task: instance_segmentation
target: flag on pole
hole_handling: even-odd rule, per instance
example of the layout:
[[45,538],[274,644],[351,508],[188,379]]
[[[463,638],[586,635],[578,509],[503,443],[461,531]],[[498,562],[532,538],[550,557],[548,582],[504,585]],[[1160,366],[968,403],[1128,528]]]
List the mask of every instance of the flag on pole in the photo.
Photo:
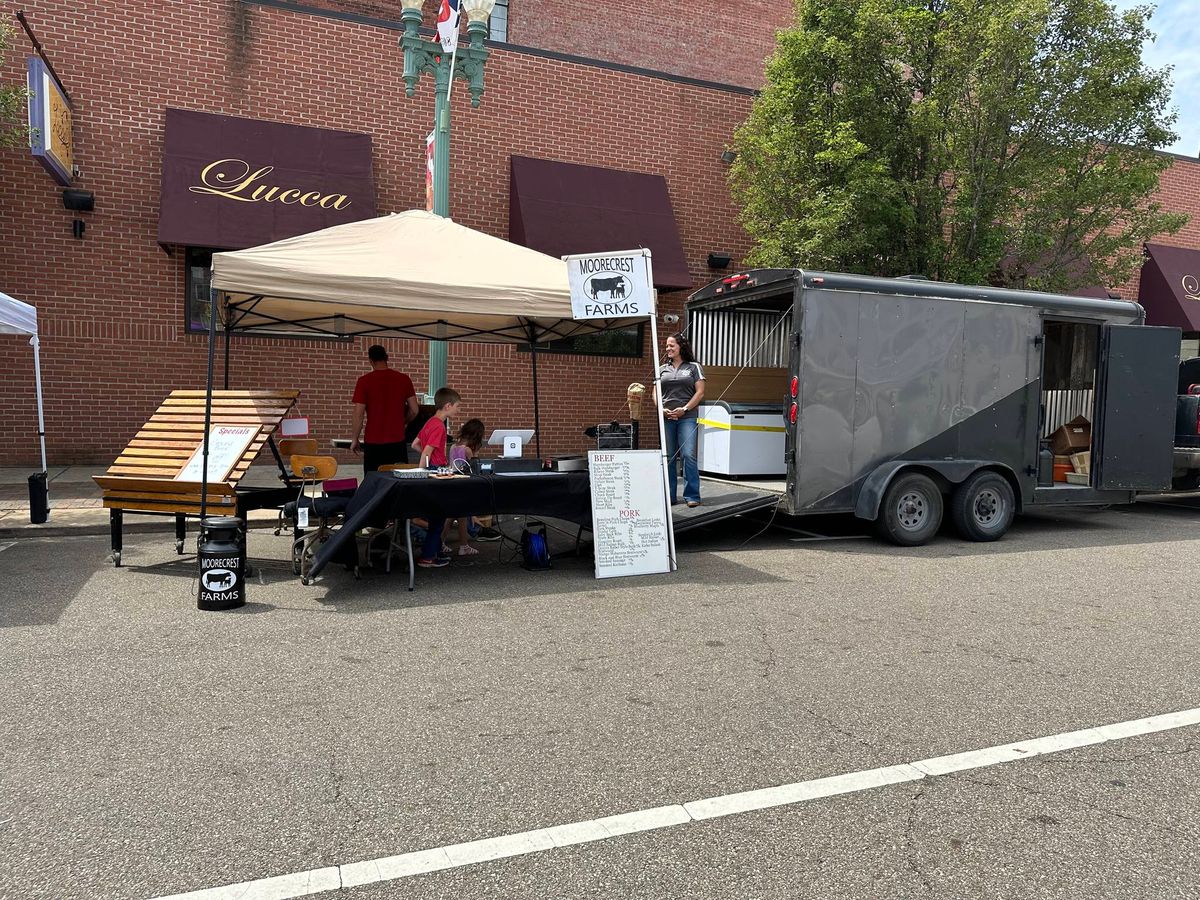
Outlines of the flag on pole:
[[434,169],[435,137],[436,131],[432,131],[427,135],[426,142],[426,195],[427,211],[432,212],[434,207]]
[[437,20],[437,31],[443,50],[447,53],[454,53],[457,45],[460,28],[460,0],[441,0]]

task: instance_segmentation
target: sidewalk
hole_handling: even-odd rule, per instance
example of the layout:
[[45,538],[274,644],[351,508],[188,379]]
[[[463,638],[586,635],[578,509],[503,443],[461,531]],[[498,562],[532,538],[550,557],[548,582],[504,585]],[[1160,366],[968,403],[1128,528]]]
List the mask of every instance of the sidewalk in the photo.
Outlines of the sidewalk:
[[[102,506],[101,493],[91,476],[105,473],[105,466],[51,467],[48,473],[48,487],[50,511],[48,522],[38,525],[31,524],[29,517],[28,477],[35,472],[34,468],[0,467],[0,538],[69,534],[107,534],[109,530],[109,511]],[[130,513],[125,517],[124,528],[125,533],[174,531],[173,516],[149,516]],[[278,470],[274,465],[254,465],[241,483],[254,486],[280,486]],[[249,527],[263,527],[267,524],[273,525],[277,519],[276,510],[254,510],[249,515]],[[194,520],[188,525],[191,531],[197,526]]]

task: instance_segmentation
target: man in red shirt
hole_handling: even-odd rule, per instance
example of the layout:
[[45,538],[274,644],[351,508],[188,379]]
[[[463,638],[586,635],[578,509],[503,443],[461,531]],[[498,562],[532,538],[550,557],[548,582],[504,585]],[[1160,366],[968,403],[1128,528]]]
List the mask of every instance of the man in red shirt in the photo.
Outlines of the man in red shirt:
[[[408,462],[408,448],[405,437],[407,423],[416,417],[419,409],[412,381],[407,375],[389,367],[386,349],[378,344],[367,349],[372,370],[358,379],[354,391],[352,421],[353,437],[351,448],[355,453],[361,448],[363,455],[364,474],[377,470],[382,465]],[[364,415],[366,419],[366,435],[362,434]]]

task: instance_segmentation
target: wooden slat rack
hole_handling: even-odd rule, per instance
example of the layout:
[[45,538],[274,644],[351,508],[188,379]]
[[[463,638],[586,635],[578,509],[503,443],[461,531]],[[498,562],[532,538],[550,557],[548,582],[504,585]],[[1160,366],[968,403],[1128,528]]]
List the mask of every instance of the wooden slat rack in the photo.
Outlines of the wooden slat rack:
[[[113,562],[121,566],[123,515],[127,512],[150,515],[174,515],[176,520],[176,551],[182,554],[186,535],[186,519],[201,515],[201,485],[197,482],[173,480],[204,440],[205,391],[179,390],[172,392],[103,475],[93,477],[102,490],[103,506],[110,510]],[[275,447],[273,432],[297,402],[299,390],[213,390],[211,425],[257,425],[261,428],[225,478],[219,480],[219,472],[207,486],[207,515],[244,517],[249,510],[281,506],[295,496],[296,484]],[[280,470],[281,488],[257,488],[238,485],[263,447],[269,446]]]

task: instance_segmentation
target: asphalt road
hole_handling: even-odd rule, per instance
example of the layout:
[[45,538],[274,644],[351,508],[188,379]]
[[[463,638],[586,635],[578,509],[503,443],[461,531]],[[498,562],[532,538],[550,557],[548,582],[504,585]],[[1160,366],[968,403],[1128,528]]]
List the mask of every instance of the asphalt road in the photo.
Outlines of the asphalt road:
[[[203,614],[195,608],[194,563],[174,556],[171,535],[127,536],[124,568],[105,562],[106,537],[23,539],[0,550],[0,898],[152,898],[895,764],[1200,706],[1198,508],[1174,503],[1024,518],[1003,543],[977,546],[945,536],[926,548],[898,549],[857,537],[854,520],[738,521],[685,536],[676,575],[596,582],[588,560],[563,559],[551,573],[528,573],[487,549],[480,563],[418,574],[418,592],[407,593],[400,573],[353,578],[336,567],[310,588],[291,578],[285,539],[254,532],[250,553],[263,559],[242,611]],[[1191,897],[1200,896],[1199,727],[1189,727],[1012,763],[317,895],[349,898],[572,897],[856,898]]]

